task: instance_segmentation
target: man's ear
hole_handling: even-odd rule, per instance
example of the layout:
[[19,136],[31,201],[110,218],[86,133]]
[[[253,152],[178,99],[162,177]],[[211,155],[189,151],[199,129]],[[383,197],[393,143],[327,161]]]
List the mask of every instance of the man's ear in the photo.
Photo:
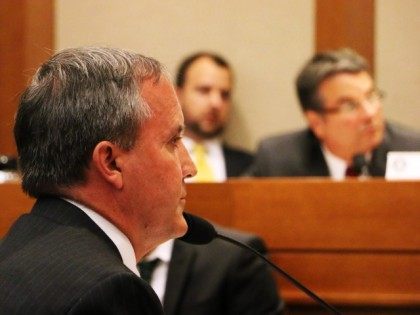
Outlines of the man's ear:
[[314,133],[318,139],[323,139],[325,131],[324,130],[325,123],[324,119],[321,114],[315,111],[311,110],[308,110],[304,112],[304,114],[310,128]]
[[112,185],[117,189],[121,189],[123,186],[123,181],[122,174],[119,163],[120,159],[119,158],[122,152],[120,148],[114,144],[108,141],[101,141],[95,146],[92,157],[92,162],[97,171],[103,179]]

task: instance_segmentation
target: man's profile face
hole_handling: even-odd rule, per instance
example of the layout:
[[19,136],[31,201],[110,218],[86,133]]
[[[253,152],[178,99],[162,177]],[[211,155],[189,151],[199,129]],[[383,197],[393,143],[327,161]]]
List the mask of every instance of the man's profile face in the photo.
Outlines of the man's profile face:
[[372,78],[368,73],[363,71],[358,73],[340,73],[332,76],[324,80],[320,85],[318,89],[318,95],[323,105],[324,112],[315,114],[315,123],[311,126],[317,136],[326,147],[334,154],[344,159],[349,160],[355,155],[369,152],[378,146],[382,142],[384,131],[384,121],[383,112],[380,95],[375,88]]
[[133,149],[127,152],[128,161],[124,175],[125,202],[129,205],[137,224],[141,224],[143,230],[156,240],[155,246],[171,238],[179,237],[185,233],[187,226],[182,214],[185,206],[186,190],[184,179],[189,176],[194,176],[196,172],[195,167],[188,154],[181,140],[184,126],[184,121],[182,112],[172,85],[167,79],[161,78],[157,84],[150,80],[144,83],[141,92],[142,96],[151,108],[152,116],[143,125],[139,132],[139,136]]
[[177,89],[178,95],[185,118],[186,130],[187,135],[198,140],[215,137],[221,133],[228,119],[231,103],[232,78],[228,69],[217,65],[214,61],[207,57],[201,57],[192,63],[186,72],[184,86]]

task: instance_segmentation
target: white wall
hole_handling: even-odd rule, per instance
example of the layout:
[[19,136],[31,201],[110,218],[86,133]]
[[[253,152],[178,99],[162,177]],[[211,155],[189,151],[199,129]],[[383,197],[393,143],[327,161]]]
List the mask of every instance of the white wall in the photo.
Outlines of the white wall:
[[378,86],[386,92],[385,105],[385,114],[391,119],[405,124],[411,126],[416,129],[420,130],[420,101],[419,97],[420,87],[420,0],[376,0],[376,70]]
[[313,48],[314,5],[312,0],[228,0],[168,0],[164,1],[138,0],[56,0],[56,48],[59,50],[64,48],[85,45],[98,45],[115,46],[137,51],[156,58],[165,64],[172,73],[181,59],[188,54],[200,50],[211,50],[220,53],[230,61],[236,74],[235,108],[227,135],[229,142],[253,150],[258,139],[266,135],[303,125],[293,86],[294,77],[304,61],[311,55]]
[[[314,20],[315,4],[313,0],[200,0],[167,0],[163,1],[143,0],[56,0],[56,49],[85,45],[98,45],[115,46],[137,51],[156,58],[165,64],[173,74],[182,57],[198,50],[212,50],[225,56],[232,64],[236,75],[235,108],[230,126],[226,135],[229,142],[253,150],[258,140],[268,135],[304,126],[294,91],[294,79],[300,67],[314,52]],[[378,86],[386,92],[385,111],[389,118],[419,129],[420,105],[417,94],[420,87],[420,42],[418,34],[420,27],[420,0],[376,0],[376,26],[375,68]]]

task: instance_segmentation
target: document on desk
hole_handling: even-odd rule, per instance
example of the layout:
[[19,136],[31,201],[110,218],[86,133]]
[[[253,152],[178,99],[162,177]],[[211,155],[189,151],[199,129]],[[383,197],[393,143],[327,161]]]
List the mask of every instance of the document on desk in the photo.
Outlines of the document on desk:
[[385,180],[420,180],[420,152],[407,152],[391,151],[393,152],[388,152],[387,157]]

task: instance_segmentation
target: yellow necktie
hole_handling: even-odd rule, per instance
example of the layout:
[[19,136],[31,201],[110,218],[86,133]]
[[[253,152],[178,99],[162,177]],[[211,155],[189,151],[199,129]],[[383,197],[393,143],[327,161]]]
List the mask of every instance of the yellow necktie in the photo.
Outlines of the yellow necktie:
[[207,151],[203,144],[198,143],[194,145],[193,152],[194,153],[197,171],[197,175],[193,178],[195,182],[211,182],[215,180],[215,178],[212,170],[207,160]]

